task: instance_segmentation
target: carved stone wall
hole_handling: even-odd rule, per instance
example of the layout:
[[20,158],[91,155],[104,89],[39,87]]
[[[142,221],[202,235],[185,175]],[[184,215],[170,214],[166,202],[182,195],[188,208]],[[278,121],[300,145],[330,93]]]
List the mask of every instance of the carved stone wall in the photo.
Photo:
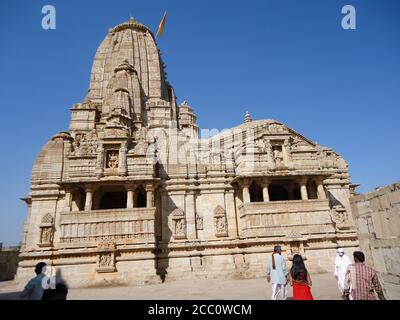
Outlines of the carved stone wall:
[[352,210],[359,236],[360,247],[366,256],[366,262],[377,270],[386,292],[387,299],[400,299],[400,182],[380,188],[375,191],[370,192],[350,198]]

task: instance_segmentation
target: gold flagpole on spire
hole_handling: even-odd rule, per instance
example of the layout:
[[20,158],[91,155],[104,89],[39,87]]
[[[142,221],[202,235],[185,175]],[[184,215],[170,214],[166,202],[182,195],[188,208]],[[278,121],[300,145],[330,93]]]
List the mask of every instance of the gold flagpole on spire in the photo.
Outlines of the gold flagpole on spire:
[[165,24],[167,12],[166,10],[165,12],[162,19],[160,23],[156,34],[156,39],[158,35],[162,36],[163,34],[163,29]]

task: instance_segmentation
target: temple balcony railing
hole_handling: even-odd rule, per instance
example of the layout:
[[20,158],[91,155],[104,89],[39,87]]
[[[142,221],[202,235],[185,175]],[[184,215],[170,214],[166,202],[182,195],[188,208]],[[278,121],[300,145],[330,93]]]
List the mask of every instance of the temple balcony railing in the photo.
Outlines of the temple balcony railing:
[[313,234],[327,234],[336,232],[330,214],[329,200],[314,199],[312,200],[293,200],[283,201],[253,202],[245,203],[239,206],[240,219],[242,232],[243,237],[257,237],[280,236],[286,236],[293,232],[310,235]]
[[92,243],[96,243],[103,240],[109,240],[117,242],[142,243],[149,243],[155,241],[154,224],[156,209],[154,206],[147,208],[112,209],[102,210],[79,211],[71,212],[62,212],[60,218],[60,233],[59,242],[65,244]]

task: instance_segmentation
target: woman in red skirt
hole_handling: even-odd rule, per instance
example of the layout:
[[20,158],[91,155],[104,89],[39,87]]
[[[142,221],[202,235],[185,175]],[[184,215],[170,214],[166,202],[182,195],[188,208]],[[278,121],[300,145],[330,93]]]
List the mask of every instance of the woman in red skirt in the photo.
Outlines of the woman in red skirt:
[[310,276],[306,268],[303,260],[301,256],[297,254],[293,256],[293,264],[290,270],[289,275],[289,282],[293,289],[293,296],[294,300],[314,300],[311,292],[310,288],[312,284]]

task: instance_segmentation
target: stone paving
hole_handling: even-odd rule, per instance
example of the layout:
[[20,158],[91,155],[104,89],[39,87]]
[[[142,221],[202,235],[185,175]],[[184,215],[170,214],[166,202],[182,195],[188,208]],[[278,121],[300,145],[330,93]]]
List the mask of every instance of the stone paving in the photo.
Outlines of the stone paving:
[[[264,300],[269,300],[271,295],[271,285],[267,283],[265,279],[224,280],[210,279],[198,279],[196,280],[187,280],[166,282],[162,284],[158,284],[141,286],[120,286],[106,287],[76,288],[70,289],[68,299],[73,300],[95,300],[93,299],[105,300],[126,299],[133,300],[182,299],[186,300],[199,299],[219,299],[223,300],[234,299],[244,300],[249,299]],[[312,276],[313,285],[312,292],[316,300],[335,300],[340,299],[337,289],[336,281],[332,274],[317,274]],[[24,286],[9,282],[0,283],[0,299],[18,299],[18,292]],[[289,300],[292,296],[292,291],[290,287],[289,292]]]

